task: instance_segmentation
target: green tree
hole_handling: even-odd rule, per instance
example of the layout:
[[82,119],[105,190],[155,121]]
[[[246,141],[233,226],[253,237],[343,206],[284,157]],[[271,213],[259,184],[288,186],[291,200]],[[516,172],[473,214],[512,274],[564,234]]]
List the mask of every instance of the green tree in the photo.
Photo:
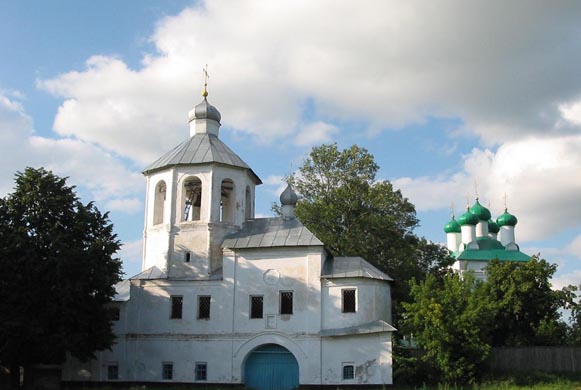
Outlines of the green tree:
[[492,342],[494,346],[557,345],[567,343],[568,326],[561,318],[560,310],[569,307],[573,302],[575,295],[573,289],[553,290],[550,281],[557,268],[556,264],[551,264],[535,256],[528,262],[509,262],[491,261],[487,268],[487,282],[486,286],[488,295],[495,301],[496,307],[494,326],[492,332]]
[[287,178],[301,196],[296,208],[296,215],[313,233],[323,241],[334,256],[362,256],[395,279],[395,287],[393,291],[394,304],[408,298],[409,287],[407,281],[411,278],[423,279],[426,273],[435,271],[450,264],[452,260],[447,249],[415,235],[413,231],[418,224],[414,205],[405,198],[399,190],[395,190],[389,180],[376,181],[376,175],[379,168],[371,154],[366,150],[355,145],[340,151],[336,144],[314,147],[299,169],[298,173]]
[[413,335],[415,342],[426,352],[421,356],[422,361],[435,369],[435,377],[430,379],[435,382],[443,382],[453,384],[473,383],[479,376],[483,364],[490,353],[489,332],[494,312],[494,306],[484,287],[484,283],[475,280],[472,274],[463,274],[449,273],[440,277],[429,274],[425,280],[420,282],[414,280],[410,281],[412,302],[402,304],[404,311],[402,324],[404,332]]
[[17,374],[19,366],[26,367],[39,363],[59,364],[63,362],[67,353],[82,360],[93,357],[95,351],[106,349],[112,345],[114,338],[105,305],[110,302],[114,294],[113,285],[121,280],[121,261],[113,257],[120,246],[107,214],[102,214],[92,203],[82,204],[74,191],[74,187],[67,186],[65,180],[44,169],[27,168],[23,173],[17,173],[15,191],[0,201],[0,342],[0,362]]

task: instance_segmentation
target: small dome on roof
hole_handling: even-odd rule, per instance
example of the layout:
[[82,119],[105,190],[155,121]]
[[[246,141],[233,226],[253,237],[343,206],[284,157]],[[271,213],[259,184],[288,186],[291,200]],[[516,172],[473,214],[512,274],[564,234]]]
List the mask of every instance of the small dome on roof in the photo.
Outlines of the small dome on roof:
[[286,206],[284,205],[296,206],[297,200],[298,202],[298,197],[297,195],[292,188],[290,184],[287,184],[287,186],[280,196],[280,199],[281,205]]
[[461,233],[461,227],[459,223],[455,220],[454,216],[452,216],[452,219],[445,225],[444,230],[447,233]]
[[480,204],[478,198],[476,198],[474,205],[470,208],[470,212],[476,216],[481,221],[487,221],[491,218],[491,214],[489,210],[485,207]]
[[207,99],[205,96],[204,99],[200,104],[196,105],[194,109],[189,112],[189,120],[191,121],[195,119],[210,119],[215,121],[220,122],[221,118],[221,115],[217,108],[208,103]]
[[475,215],[471,213],[469,208],[468,207],[466,213],[459,217],[458,222],[461,226],[468,225],[477,225],[479,221],[479,218]]
[[491,219],[488,222],[488,231],[491,233],[495,234],[499,233],[499,228],[498,224]]
[[513,226],[513,227],[517,224],[518,220],[515,216],[509,213],[508,212],[506,208],[505,211],[502,215],[497,218],[497,223],[499,227],[506,226]]

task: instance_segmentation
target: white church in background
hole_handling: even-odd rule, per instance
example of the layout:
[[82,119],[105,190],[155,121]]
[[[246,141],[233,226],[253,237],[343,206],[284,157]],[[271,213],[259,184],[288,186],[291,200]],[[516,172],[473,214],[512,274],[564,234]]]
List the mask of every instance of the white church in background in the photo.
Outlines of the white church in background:
[[508,212],[508,208],[494,222],[488,208],[481,205],[477,197],[472,207],[467,206],[466,212],[456,220],[454,216],[444,227],[447,237],[447,246],[453,256],[456,260],[452,267],[455,271],[462,272],[470,271],[479,279],[486,279],[486,267],[491,260],[496,259],[500,261],[523,262],[529,261],[531,257],[521,252],[515,240],[515,227],[518,221],[516,217]]
[[282,217],[255,218],[255,189],[262,181],[247,164],[219,139],[221,113],[208,102],[204,91],[204,100],[189,113],[190,137],[143,170],[147,184],[142,272],[118,285],[115,300],[111,307],[117,341],[112,350],[98,353],[96,360],[85,363],[69,360],[63,367],[62,379],[67,382],[92,381],[191,383],[193,388],[216,384],[233,384],[248,388],[285,390],[301,385],[329,386],[380,385],[392,383],[392,340],[390,278],[360,257],[331,257],[322,242],[293,215],[298,197],[289,186],[281,195]]

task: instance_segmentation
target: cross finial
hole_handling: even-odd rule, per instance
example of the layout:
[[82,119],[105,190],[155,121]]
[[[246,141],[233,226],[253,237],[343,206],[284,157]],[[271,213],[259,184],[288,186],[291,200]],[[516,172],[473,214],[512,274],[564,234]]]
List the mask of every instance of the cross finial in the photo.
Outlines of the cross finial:
[[478,201],[478,186],[477,181],[478,180],[474,179],[474,182],[475,196]]
[[468,210],[470,207],[470,195],[468,191],[466,194],[466,206]]
[[505,191],[504,196],[504,201],[505,211],[507,211],[507,195]]
[[454,203],[452,200],[450,207],[451,205],[451,217],[454,218],[455,216],[454,207]]
[[202,94],[204,98],[208,96],[207,87],[209,76],[208,71],[207,73],[208,66],[206,63],[205,68],[203,68],[204,76],[204,89],[203,94]]

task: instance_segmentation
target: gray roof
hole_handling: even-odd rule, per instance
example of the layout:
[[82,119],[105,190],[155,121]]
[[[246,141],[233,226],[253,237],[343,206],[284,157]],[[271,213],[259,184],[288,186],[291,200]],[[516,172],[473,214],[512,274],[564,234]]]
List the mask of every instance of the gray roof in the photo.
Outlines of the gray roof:
[[167,279],[167,274],[155,266],[153,266],[148,269],[128,279],[122,281],[118,283],[114,286],[116,291],[113,301],[128,301],[130,297],[130,280],[134,280],[138,279],[142,280]]
[[280,217],[264,218],[251,220],[247,220],[241,230],[227,236],[223,242],[222,246],[226,248],[237,249],[268,247],[310,246],[323,246],[323,243],[296,218],[290,219],[284,219]]
[[362,334],[376,333],[383,332],[393,332],[398,330],[383,320],[377,320],[372,322],[355,326],[347,327],[343,328],[329,329],[325,329],[320,331],[321,336],[331,337],[351,335]]
[[358,277],[376,279],[388,281],[394,281],[388,275],[379,270],[364,259],[360,257],[337,257],[333,258],[328,258],[324,264],[321,277],[324,278],[343,278]]
[[192,165],[214,163],[222,164],[241,168],[249,170],[258,184],[262,184],[261,180],[243,160],[237,155],[216,136],[212,134],[202,133],[194,135],[165,154],[143,170],[144,174],[169,167],[181,165]]

